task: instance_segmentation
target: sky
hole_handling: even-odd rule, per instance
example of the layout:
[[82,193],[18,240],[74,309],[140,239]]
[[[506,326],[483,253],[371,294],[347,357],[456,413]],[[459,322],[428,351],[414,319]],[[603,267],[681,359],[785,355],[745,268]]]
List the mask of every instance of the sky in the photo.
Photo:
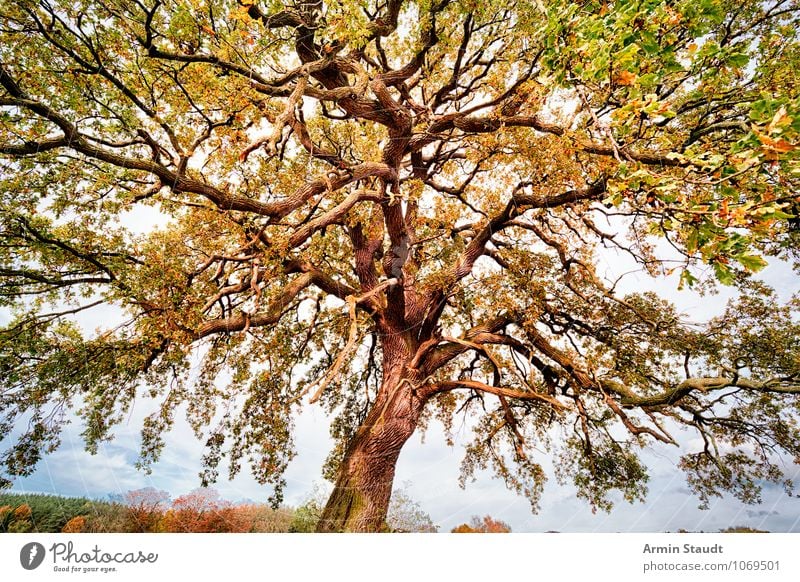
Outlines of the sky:
[[[691,494],[677,465],[680,449],[659,444],[643,450],[642,459],[651,470],[646,500],[629,505],[617,494],[613,511],[593,513],[587,502],[577,498],[573,486],[557,484],[548,457],[539,458],[549,476],[537,515],[532,513],[528,501],[507,490],[502,482],[485,472],[462,490],[458,485],[459,465],[471,431],[456,432],[455,446],[447,447],[440,425],[433,421],[424,438],[415,434],[401,452],[394,485],[403,488],[444,532],[477,516],[490,515],[509,524],[514,532],[663,532],[683,530],[713,532],[732,526],[747,526],[771,531],[800,532],[800,498],[787,496],[782,487],[766,484],[760,505],[746,505],[729,496],[712,500],[709,510],[699,510],[699,500]],[[101,445],[98,455],[85,453],[80,435],[80,421],[73,422],[63,434],[61,448],[45,457],[32,476],[16,480],[13,489],[20,492],[39,492],[102,498],[149,486],[168,491],[174,498],[199,486],[200,459],[204,448],[178,413],[175,427],[166,438],[167,447],[149,475],[135,468],[142,419],[149,411],[145,401],[138,401],[128,420],[116,429],[113,441]],[[321,468],[331,446],[327,417],[319,406],[308,406],[297,420],[295,436],[297,455],[287,468],[286,504],[299,506],[311,495],[315,487],[327,487],[321,476]],[[676,280],[655,281],[644,275],[626,277],[621,291],[642,290],[650,288],[670,289],[669,296],[687,317],[697,322],[721,311],[730,292],[703,298],[689,292],[676,292]],[[214,486],[224,498],[235,502],[241,500],[265,501],[270,491],[244,472],[231,482],[223,478]],[[785,266],[768,267],[761,275],[785,299],[800,286],[795,276]],[[786,464],[786,475],[800,487],[800,466]],[[99,312],[82,323],[88,328],[98,324],[103,315]],[[675,435],[685,445],[692,446],[693,434]]]
[[[649,492],[644,502],[631,504],[619,499],[611,513],[593,513],[587,503],[576,498],[574,487],[558,484],[552,477],[546,484],[539,514],[533,515],[528,501],[508,491],[501,482],[483,472],[462,491],[457,484],[463,445],[469,435],[452,447],[445,446],[440,430],[432,425],[424,441],[416,434],[404,448],[398,464],[395,485],[404,489],[444,532],[469,520],[474,515],[490,515],[507,523],[517,532],[621,532],[712,531],[743,525],[771,531],[800,532],[800,498],[787,496],[781,487],[765,486],[762,505],[749,506],[729,497],[712,500],[710,510],[698,510],[698,498],[692,496],[677,465],[678,450],[673,447],[659,446],[643,451],[643,460],[651,469]],[[202,447],[185,424],[179,421],[167,438],[164,453],[149,475],[135,469],[141,413],[135,413],[129,421],[117,430],[114,440],[101,446],[98,454],[93,456],[83,450],[79,427],[75,424],[65,431],[62,446],[54,453],[46,456],[32,476],[16,481],[13,489],[20,492],[39,492],[100,498],[144,487],[167,490],[174,498],[197,487]],[[298,419],[296,437],[297,456],[287,471],[286,503],[295,506],[303,503],[317,486],[325,486],[319,472],[331,444],[327,436],[327,420],[318,408],[310,408]],[[231,481],[221,480],[214,486],[224,498],[234,501],[245,500],[264,501],[270,492],[245,473]],[[787,475],[800,485],[800,468],[787,465]],[[546,470],[552,467],[545,457],[542,461]]]

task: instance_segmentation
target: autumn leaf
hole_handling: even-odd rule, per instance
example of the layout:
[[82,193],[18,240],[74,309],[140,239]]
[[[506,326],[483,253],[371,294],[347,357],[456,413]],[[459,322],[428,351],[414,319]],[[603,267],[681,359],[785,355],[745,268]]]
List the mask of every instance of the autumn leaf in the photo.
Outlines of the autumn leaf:
[[[796,15],[753,0],[731,13],[718,2],[508,2],[504,0],[335,2],[124,2],[0,2],[0,356],[4,399],[0,411],[0,486],[31,473],[77,415],[87,449],[95,453],[145,400],[138,467],[155,471],[176,422],[184,418],[201,441],[201,485],[248,470],[277,506],[287,484],[284,474],[295,455],[295,419],[311,406],[330,423],[333,445],[322,470],[335,486],[314,524],[323,531],[379,531],[384,528],[395,465],[405,444],[436,419],[452,434],[467,426],[461,482],[490,472],[538,510],[550,466],[594,510],[609,510],[615,501],[644,499],[648,472],[638,455],[642,446],[675,445],[672,429],[687,429],[708,446],[681,459],[690,488],[703,499],[728,493],[754,503],[761,483],[780,480],[773,458],[798,456],[797,315],[753,275],[771,259],[797,261],[797,54],[770,44]],[[197,491],[161,508],[149,492],[130,507],[144,529],[202,531],[246,528],[230,505]],[[664,292],[675,286],[729,286],[734,300],[722,319],[704,326],[685,321]],[[672,274],[647,286],[662,293],[622,293],[609,253],[623,253],[644,277]],[[487,519],[465,527],[503,530],[505,524]],[[746,374],[730,366],[746,353]],[[559,451],[540,465],[541,450]]]
[[766,131],[767,134],[771,134],[781,130],[781,128],[791,123],[793,119],[787,115],[787,111],[785,106],[781,106],[775,114],[773,118],[767,126]]
[[614,82],[619,85],[625,86],[629,86],[634,84],[637,78],[636,74],[630,72],[625,70],[623,70],[616,73],[614,78]]
[[798,145],[789,142],[783,139],[776,139],[769,136],[754,129],[754,133],[755,133],[762,145],[762,149],[767,152],[778,154],[782,154],[790,152],[798,148]]
[[761,270],[767,266],[767,262],[762,257],[755,255],[741,255],[736,257],[737,261],[749,271],[752,272],[757,272]]

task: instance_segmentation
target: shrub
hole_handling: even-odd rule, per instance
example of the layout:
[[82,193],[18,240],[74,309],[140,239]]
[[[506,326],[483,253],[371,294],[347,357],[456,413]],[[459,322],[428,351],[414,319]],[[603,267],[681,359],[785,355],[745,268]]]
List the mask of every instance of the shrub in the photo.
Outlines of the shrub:
[[473,516],[469,524],[462,524],[451,530],[451,533],[511,533],[511,528],[507,523],[495,519],[488,515],[481,518],[478,516]]
[[266,505],[248,504],[235,507],[235,511],[244,516],[250,524],[250,528],[248,531],[256,533],[284,533],[288,532],[294,516],[295,512],[292,508],[286,507],[282,507],[274,509]]
[[188,494],[177,498],[173,503],[171,509],[165,512],[159,523],[159,530],[167,532],[196,533],[218,533],[229,532],[244,533],[250,531],[252,526],[252,520],[248,518],[247,511],[239,511],[229,502],[220,498],[218,492],[213,489],[196,489]]
[[150,487],[129,491],[123,496],[124,503],[127,508],[127,515],[129,522],[125,529],[133,532],[149,532],[156,531],[158,525],[168,504],[170,497],[168,492]]
[[137,533],[142,531],[139,526],[131,517],[129,508],[122,504],[118,503],[112,503],[101,502],[93,504],[89,513],[86,517],[86,523],[84,531],[94,533]]
[[86,516],[76,516],[69,520],[62,529],[62,533],[80,533],[84,532],[87,524]]

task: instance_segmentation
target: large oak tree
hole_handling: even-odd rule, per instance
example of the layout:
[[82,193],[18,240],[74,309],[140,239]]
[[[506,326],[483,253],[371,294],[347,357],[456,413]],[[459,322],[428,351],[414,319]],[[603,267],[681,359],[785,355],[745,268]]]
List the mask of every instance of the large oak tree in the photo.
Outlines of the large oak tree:
[[[330,412],[336,445],[325,468],[336,484],[318,527],[323,530],[377,531],[384,523],[398,454],[409,437],[437,417],[448,432],[455,418],[466,414],[475,439],[466,449],[462,479],[487,466],[537,505],[545,477],[537,460],[545,449],[558,456],[558,474],[595,506],[607,509],[612,489],[631,501],[644,495],[647,473],[636,450],[655,443],[676,444],[675,429],[693,429],[701,444],[681,457],[690,485],[703,500],[728,490],[744,501],[757,501],[763,480],[782,481],[781,459],[800,456],[798,302],[778,306],[775,294],[752,276],[771,258],[792,262],[798,257],[799,5],[796,0],[359,0],[282,2],[261,0],[16,0],[0,6],[0,304],[12,313],[0,331],[0,435],[17,437],[1,457],[7,477],[26,474],[56,445],[70,410],[82,417],[87,446],[93,451],[142,397],[159,403],[142,428],[142,465],[155,461],[176,413],[183,412],[207,446],[202,479],[211,483],[225,466],[235,475],[244,463],[280,497],[283,471],[292,457],[292,418],[301,407],[318,406]],[[621,295],[617,279],[597,265],[612,253],[629,258],[651,276],[676,275],[667,286],[735,285],[741,293],[724,314],[702,326],[687,323],[670,303],[651,293]],[[106,308],[110,324],[91,332],[76,323],[86,311]],[[140,216],[169,217],[161,228],[140,228]]]

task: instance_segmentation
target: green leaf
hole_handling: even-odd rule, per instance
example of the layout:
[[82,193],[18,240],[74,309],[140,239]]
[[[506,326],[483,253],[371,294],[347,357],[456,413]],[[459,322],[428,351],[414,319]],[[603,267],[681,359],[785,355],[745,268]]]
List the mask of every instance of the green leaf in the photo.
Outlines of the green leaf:
[[681,274],[678,289],[680,290],[687,286],[691,289],[693,286],[698,280],[688,269],[684,269]]
[[735,280],[735,273],[726,265],[718,261],[713,263],[713,266],[716,278],[724,285],[732,285]]
[[736,276],[729,266],[724,264],[718,261],[714,263],[714,274],[722,285],[733,285],[733,283],[736,279]]
[[686,251],[691,255],[698,249],[699,245],[699,231],[696,229],[692,229],[689,233],[686,240]]
[[739,68],[745,67],[749,63],[750,59],[749,55],[745,53],[733,53],[727,57],[728,62],[732,65]]
[[741,255],[736,257],[736,260],[746,269],[751,272],[758,272],[768,265],[764,258],[758,255]]
[[655,36],[652,32],[648,31],[644,31],[641,36],[641,40],[640,45],[645,52],[650,55],[656,55],[660,52],[661,48]]

